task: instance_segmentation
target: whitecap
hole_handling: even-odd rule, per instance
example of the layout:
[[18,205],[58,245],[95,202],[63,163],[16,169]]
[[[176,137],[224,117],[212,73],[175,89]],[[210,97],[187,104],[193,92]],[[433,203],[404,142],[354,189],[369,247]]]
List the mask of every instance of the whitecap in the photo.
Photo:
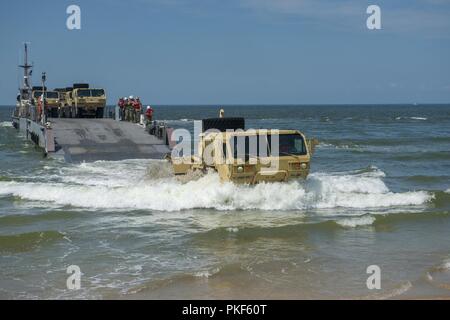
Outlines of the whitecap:
[[0,127],[13,127],[13,125],[11,121],[2,121],[4,122],[0,122]]
[[26,200],[50,202],[57,205],[96,209],[136,209],[166,211],[177,211],[198,208],[207,208],[219,210],[246,210],[257,209],[270,211],[277,210],[298,210],[340,208],[354,208],[359,209],[422,205],[434,198],[434,193],[423,191],[391,192],[382,179],[385,174],[381,170],[375,169],[358,173],[351,172],[341,173],[312,173],[306,181],[293,181],[286,183],[263,183],[253,186],[228,183],[221,183],[217,173],[209,173],[189,182],[181,182],[173,177],[148,177],[148,163],[133,162],[114,164],[115,168],[109,163],[84,164],[63,174],[60,182],[18,182],[4,181],[0,182],[0,196],[12,195]]
[[212,270],[204,270],[196,272],[194,274],[195,277],[208,278],[216,274],[220,271],[220,268],[216,268]]
[[344,227],[348,227],[352,228],[360,226],[364,226],[371,225],[375,222],[375,218],[371,216],[360,216],[362,217],[357,217],[341,219],[336,221],[336,223]]

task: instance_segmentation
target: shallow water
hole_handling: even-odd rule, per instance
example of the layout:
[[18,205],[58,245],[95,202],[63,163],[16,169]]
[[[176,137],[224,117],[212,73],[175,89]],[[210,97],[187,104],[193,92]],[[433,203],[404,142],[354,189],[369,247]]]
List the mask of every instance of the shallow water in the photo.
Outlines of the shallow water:
[[[217,175],[210,173],[195,180],[184,182],[173,178],[166,163],[161,161],[139,160],[69,164],[46,158],[29,142],[25,141],[8,122],[10,108],[0,108],[0,297],[9,298],[385,298],[450,297],[450,106],[231,106],[225,107],[226,116],[246,116],[248,128],[294,128],[320,140],[312,165],[312,173],[306,181],[242,186],[219,182]],[[193,129],[193,120],[216,115],[219,108],[203,106],[161,106],[154,108],[156,117],[165,120],[174,127]],[[66,290],[66,267],[77,264],[82,270],[81,290]],[[381,290],[368,290],[366,267],[377,264],[381,269]]]

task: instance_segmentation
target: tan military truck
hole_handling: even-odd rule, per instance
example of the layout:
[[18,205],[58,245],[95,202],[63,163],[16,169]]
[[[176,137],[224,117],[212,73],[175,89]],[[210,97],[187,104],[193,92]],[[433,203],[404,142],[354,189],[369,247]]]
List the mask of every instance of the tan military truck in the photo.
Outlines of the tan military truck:
[[104,89],[98,88],[89,88],[89,84],[77,83],[73,85],[73,89],[66,94],[67,105],[71,106],[71,113],[72,117],[88,117],[103,118],[106,105],[106,95]]
[[[47,116],[50,117],[58,117],[58,111],[60,104],[60,96],[59,92],[55,91],[48,91],[45,87],[45,95],[47,112]],[[43,93],[43,87],[38,87],[36,86],[32,88],[32,95],[35,106],[40,96],[41,97]]]
[[236,183],[253,184],[264,182],[282,182],[294,179],[305,178],[309,175],[311,157],[318,142],[315,138],[307,140],[302,132],[295,130],[281,130],[261,129],[243,131],[245,123],[244,118],[216,118],[203,120],[203,132],[199,135],[198,154],[191,156],[174,156],[170,158],[175,175],[183,175],[200,170],[204,172],[210,169],[217,171],[222,182],[231,181]]

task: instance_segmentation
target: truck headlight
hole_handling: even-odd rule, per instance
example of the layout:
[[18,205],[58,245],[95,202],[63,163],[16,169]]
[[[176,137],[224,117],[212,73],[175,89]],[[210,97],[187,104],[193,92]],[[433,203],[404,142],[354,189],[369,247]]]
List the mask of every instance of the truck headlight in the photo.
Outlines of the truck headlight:
[[307,168],[307,164],[305,163],[301,163],[301,167],[302,169],[306,169]]
[[238,166],[237,168],[237,172],[240,173],[242,173],[244,170],[243,166]]

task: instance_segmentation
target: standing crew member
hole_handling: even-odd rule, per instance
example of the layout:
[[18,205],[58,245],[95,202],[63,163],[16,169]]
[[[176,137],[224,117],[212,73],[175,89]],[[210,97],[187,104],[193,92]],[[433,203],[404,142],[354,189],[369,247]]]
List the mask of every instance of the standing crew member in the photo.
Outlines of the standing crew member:
[[137,97],[133,102],[134,115],[134,119],[133,119],[135,123],[138,123],[140,119],[139,119],[140,117],[142,104],[141,103],[139,97]]
[[133,121],[133,116],[134,110],[133,105],[134,97],[130,95],[128,99],[128,102],[126,108],[127,115],[126,118],[127,121]]
[[128,104],[127,108],[128,112],[128,121],[134,122],[134,106],[133,108],[134,102],[134,98],[133,96],[129,96],[128,99]]
[[151,123],[153,115],[153,108],[152,110],[151,106],[147,106],[145,114],[146,115],[147,125],[149,125]]
[[120,112],[120,120],[124,120],[124,110],[125,102],[124,98],[120,98],[118,102],[118,104]]
[[37,98],[37,117],[36,117],[38,122],[42,121],[41,120],[42,110],[42,99],[43,95],[42,95]]

